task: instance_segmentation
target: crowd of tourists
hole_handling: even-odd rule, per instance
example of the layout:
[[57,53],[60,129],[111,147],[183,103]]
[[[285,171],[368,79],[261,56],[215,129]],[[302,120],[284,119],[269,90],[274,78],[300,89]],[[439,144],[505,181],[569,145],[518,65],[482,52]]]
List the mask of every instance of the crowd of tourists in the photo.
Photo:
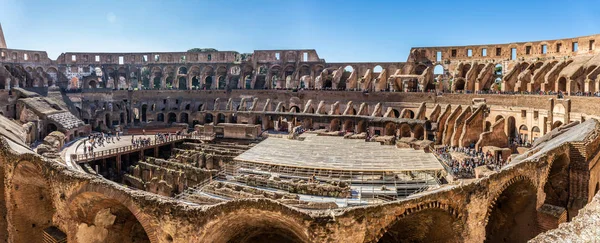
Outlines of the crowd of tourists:
[[141,137],[135,138],[134,135],[132,135],[131,140],[132,145],[135,147],[140,147],[149,146],[151,143],[151,139],[149,138],[145,138]]
[[[475,176],[475,168],[480,166],[487,165],[490,169],[498,170],[507,163],[500,157],[496,158],[491,152],[483,153],[481,150],[477,151],[476,149],[467,147],[461,147],[445,146],[434,150],[436,155],[443,160],[443,161],[449,168],[451,174],[458,178],[471,178]],[[460,160],[455,158],[449,153],[453,152],[461,153],[467,156]]]
[[104,132],[100,133],[96,133],[88,135],[87,139],[83,140],[83,144],[84,154],[93,154],[94,150],[99,147],[103,147],[109,144],[110,143],[115,143],[119,141],[120,141],[120,135],[117,131],[114,136],[109,134],[103,133]]

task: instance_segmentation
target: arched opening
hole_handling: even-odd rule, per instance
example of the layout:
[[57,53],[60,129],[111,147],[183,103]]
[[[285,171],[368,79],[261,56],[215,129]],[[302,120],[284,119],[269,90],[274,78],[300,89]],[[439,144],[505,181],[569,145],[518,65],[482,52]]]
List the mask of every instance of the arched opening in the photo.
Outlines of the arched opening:
[[153,81],[153,89],[160,89],[161,87],[161,78],[159,77],[155,77]]
[[205,124],[209,124],[213,122],[213,115],[209,113],[207,113],[204,118],[204,122]]
[[454,88],[455,86],[455,91],[460,91],[465,89],[465,80],[462,78],[457,78],[455,81]]
[[486,238],[485,242],[491,243],[500,242],[525,242],[538,234],[536,202],[536,189],[534,185],[526,179],[520,179],[509,186],[495,199],[495,203],[489,214],[488,222],[486,228]]
[[218,113],[217,118],[217,122],[220,123],[225,123],[226,121],[226,116],[222,113]]
[[142,123],[143,122],[147,122],[147,106],[149,105],[146,104],[142,105],[141,116]]
[[496,122],[503,118],[503,116],[501,115],[497,115],[495,118],[494,122]]
[[289,111],[290,112],[294,113],[298,113],[300,112],[300,108],[297,106],[292,106]]
[[569,202],[569,196],[570,188],[569,184],[570,176],[570,160],[567,154],[562,154],[552,160],[552,164],[548,174],[546,183],[544,186],[544,192],[546,196],[544,203],[552,205],[561,207],[567,209]]
[[173,123],[177,122],[177,116],[176,114],[171,112],[171,113],[168,114],[168,123]]
[[490,121],[486,121],[485,126],[485,130],[483,131],[491,131],[492,125]]
[[188,114],[184,112],[185,113],[181,113],[180,116],[180,123],[186,123],[186,125],[189,121],[188,118],[189,120],[189,116]]
[[384,128],[384,132],[385,136],[394,136],[396,133],[396,124],[392,122],[387,122]]
[[157,116],[156,121],[159,122],[164,122],[164,114],[162,113],[161,113],[157,114]]
[[526,125],[521,125],[519,128],[519,139],[523,142],[529,141],[529,134],[528,129]]
[[205,79],[205,83],[204,88],[207,89],[211,89],[212,85],[212,76],[207,76]]
[[514,140],[518,134],[517,135],[516,123],[515,118],[512,116],[510,116],[507,121],[507,128],[506,133],[510,141]]
[[494,73],[496,77],[502,77],[503,75],[503,69],[502,64],[496,64],[495,66]]
[[351,120],[346,120],[344,123],[343,127],[343,131],[347,133],[351,133],[354,132],[355,128],[354,122]]
[[382,72],[383,70],[382,66],[378,65],[373,68],[373,73],[377,73],[378,74]]
[[244,78],[245,86],[246,89],[252,89],[252,79],[250,75],[246,75]]
[[203,109],[203,104],[199,104],[197,110],[198,111],[202,111]]
[[440,64],[439,64],[435,66],[434,69],[434,75],[443,75],[444,73],[444,67]]
[[564,124],[560,121],[555,121],[552,126],[552,130],[559,127],[563,125]]
[[48,123],[46,127],[46,132],[49,133],[54,132],[52,131],[57,131],[58,129],[56,125],[52,123]]
[[415,69],[415,74],[417,75],[419,75],[424,74],[422,73],[426,70],[427,66],[423,65],[418,65]]
[[341,122],[340,120],[336,118],[337,119],[333,119],[330,123],[329,131],[340,131],[341,129]]
[[400,112],[396,109],[392,109],[392,110],[394,117],[394,118],[398,118],[400,116]]
[[200,89],[201,85],[200,86],[200,82],[197,76],[193,76],[195,77],[192,77],[192,81],[191,86],[192,84],[192,89]]
[[424,138],[424,129],[422,125],[415,125],[414,130],[414,138],[419,140],[423,140]]
[[178,86],[179,90],[185,90],[189,89],[187,87],[187,79],[184,77],[179,77],[178,82]]
[[93,89],[97,88],[97,82],[95,80],[91,80],[88,85],[89,87],[89,88]]
[[561,77],[560,79],[559,77],[558,84],[556,92],[563,91],[561,92],[566,92],[567,88],[567,81],[565,77]]
[[218,81],[218,89],[225,89],[227,85],[226,83],[225,76],[219,76]]
[[398,136],[401,137],[411,137],[411,129],[409,124],[404,123],[402,124],[401,124],[399,129],[398,132]]
[[402,117],[403,118],[410,119],[414,119],[414,115],[415,116],[413,111],[409,109],[404,109],[404,113]]
[[447,211],[437,208],[428,208],[398,219],[392,226],[387,229],[385,233],[377,242],[382,243],[411,242],[462,242],[461,232],[463,227],[461,221],[456,219]]
[[131,211],[125,206],[114,198],[95,192],[85,192],[75,196],[69,200],[69,205],[70,215],[74,215],[75,221],[83,223],[76,230],[75,237],[78,242],[142,242],[140,243],[150,242],[148,235],[141,223]]
[[273,213],[256,210],[252,210],[247,213],[231,213],[225,216],[217,222],[207,229],[207,237],[203,239],[203,242],[220,243],[266,243],[270,242],[285,243],[306,243],[310,241],[307,238],[306,231],[302,225],[296,222],[288,216],[281,217],[279,213]]
[[110,127],[112,124],[111,118],[109,113],[106,113],[105,116],[105,124],[107,128],[111,128]]
[[357,126],[356,133],[362,133],[367,131],[367,122],[363,120],[359,121]]
[[534,141],[541,136],[541,135],[539,127],[535,126],[531,129],[531,133],[530,136],[532,141]]
[[[7,193],[7,199],[10,199],[6,203],[7,211],[5,217],[9,217],[12,228],[12,240],[15,242],[39,242],[43,237],[43,230],[53,225],[53,216],[55,211],[50,193],[52,190],[48,186],[48,182],[43,178],[48,178],[42,172],[41,168],[28,161],[20,161],[14,170],[14,173],[10,181],[11,189],[10,198]],[[4,179],[1,184],[4,188]],[[2,169],[2,175],[4,175],[4,169]]]

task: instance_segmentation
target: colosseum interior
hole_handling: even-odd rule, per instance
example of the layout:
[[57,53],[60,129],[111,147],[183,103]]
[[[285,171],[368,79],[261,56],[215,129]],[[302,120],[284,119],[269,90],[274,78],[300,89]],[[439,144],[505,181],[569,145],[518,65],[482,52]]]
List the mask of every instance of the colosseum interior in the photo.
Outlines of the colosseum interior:
[[0,30],[0,173],[3,198],[0,202],[0,241],[11,242],[353,242],[591,242],[600,238],[600,139],[599,135],[600,55],[595,41],[600,35],[555,40],[487,45],[412,48],[405,62],[328,63],[314,50],[257,50],[251,53],[197,49],[184,52],[106,53],[64,53],[52,61],[45,51],[9,49]]

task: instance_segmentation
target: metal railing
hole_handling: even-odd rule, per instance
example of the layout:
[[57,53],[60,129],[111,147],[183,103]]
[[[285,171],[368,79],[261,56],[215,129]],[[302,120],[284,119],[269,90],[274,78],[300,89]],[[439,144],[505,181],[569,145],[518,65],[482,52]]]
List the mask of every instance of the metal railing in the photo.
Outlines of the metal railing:
[[211,141],[215,139],[215,133],[200,133],[202,134],[178,135],[171,135],[167,137],[169,138],[159,140],[155,139],[151,140],[150,144],[144,145],[129,145],[121,147],[109,149],[91,153],[79,154],[75,157],[73,157],[74,162],[79,163],[87,162],[100,159],[111,157],[117,154],[133,152],[170,144],[170,143],[182,141],[186,139],[192,139],[206,141]]

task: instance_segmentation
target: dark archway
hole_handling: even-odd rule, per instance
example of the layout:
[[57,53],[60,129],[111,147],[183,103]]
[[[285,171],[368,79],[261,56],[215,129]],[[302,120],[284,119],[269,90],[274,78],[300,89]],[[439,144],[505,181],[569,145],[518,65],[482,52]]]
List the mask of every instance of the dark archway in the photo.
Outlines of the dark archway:
[[570,160],[567,154],[562,154],[554,158],[548,175],[546,184],[544,186],[544,192],[546,196],[544,203],[552,205],[561,207],[567,209],[569,202],[569,193],[570,189],[569,185],[570,175]]
[[157,117],[156,121],[159,122],[164,122],[164,115],[163,113],[159,113],[158,115],[157,113]]
[[143,106],[142,104],[141,114],[141,118],[142,122],[147,122],[147,110],[148,106],[149,105],[145,104]]
[[463,222],[457,220],[447,211],[437,208],[428,208],[401,218],[396,221],[385,233],[378,241],[378,243],[414,242],[462,242],[461,234]]
[[423,140],[424,138],[425,133],[424,129],[422,125],[415,125],[414,130],[414,138],[419,140]]
[[54,132],[52,131],[57,131],[58,129],[56,125],[52,123],[48,123],[46,127],[46,132],[49,133]]
[[227,85],[226,82],[225,77],[223,76],[219,76],[218,81],[218,89],[225,89]]
[[220,123],[225,123],[226,121],[226,116],[222,113],[218,113],[217,118],[217,122]]
[[177,122],[177,116],[176,114],[171,112],[171,113],[168,114],[168,123],[173,123]]
[[205,125],[206,124],[208,124],[213,122],[213,118],[214,119],[212,114],[208,113],[207,113],[204,118]]
[[330,125],[329,131],[340,131],[341,127],[341,122],[340,120],[336,118],[336,119],[331,120]]
[[205,89],[211,89],[213,80],[212,81],[212,76],[207,76],[205,79],[205,86],[204,84]]
[[538,234],[537,214],[536,205],[536,187],[527,179],[523,178],[519,178],[512,184],[505,188],[499,196],[495,199],[495,203],[488,216],[488,222],[486,228],[486,237],[485,242],[491,243],[500,242],[525,242]]
[[566,92],[567,85],[567,81],[565,77],[562,77],[558,79],[558,86],[556,92],[563,91],[561,92]]
[[188,114],[184,112],[185,113],[181,113],[180,116],[180,123],[188,123],[189,121],[189,116]]
[[300,108],[299,107],[294,105],[294,106],[291,107],[289,111],[290,112],[294,113],[298,113],[300,112]]
[[179,90],[185,90],[189,89],[187,87],[187,79],[184,77],[179,77],[178,84],[178,85]]

